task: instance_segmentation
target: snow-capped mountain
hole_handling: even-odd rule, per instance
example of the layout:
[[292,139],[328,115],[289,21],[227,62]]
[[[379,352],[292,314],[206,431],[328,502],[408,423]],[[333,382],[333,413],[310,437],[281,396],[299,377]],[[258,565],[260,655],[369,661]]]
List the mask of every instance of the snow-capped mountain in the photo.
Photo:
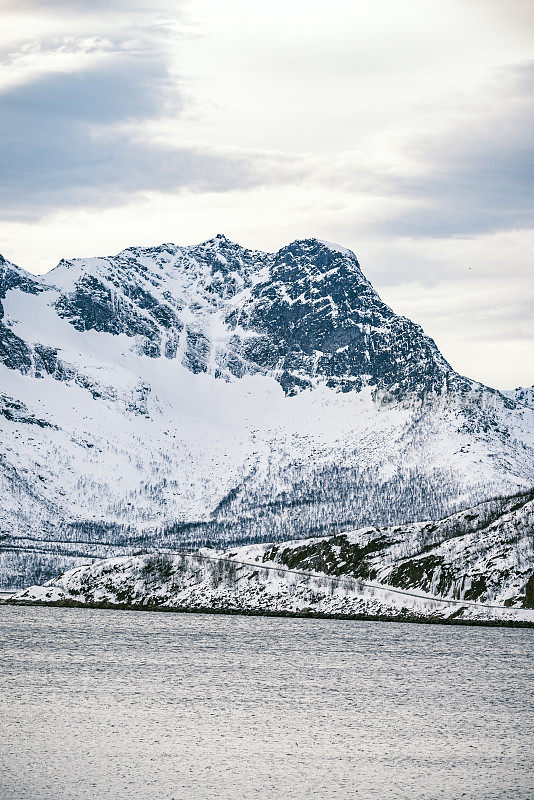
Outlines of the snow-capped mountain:
[[458,375],[418,325],[394,313],[377,295],[351,251],[314,239],[294,242],[274,254],[246,249],[220,236],[194,247],[128,248],[114,257],[66,260],[45,276],[36,277],[0,259],[0,523],[5,569],[21,583],[32,579],[48,558],[49,569],[63,568],[88,555],[113,554],[154,543],[172,547],[181,542],[270,541],[339,532],[364,525],[397,523],[440,517],[499,493],[507,493],[534,484],[534,411],[524,403]]

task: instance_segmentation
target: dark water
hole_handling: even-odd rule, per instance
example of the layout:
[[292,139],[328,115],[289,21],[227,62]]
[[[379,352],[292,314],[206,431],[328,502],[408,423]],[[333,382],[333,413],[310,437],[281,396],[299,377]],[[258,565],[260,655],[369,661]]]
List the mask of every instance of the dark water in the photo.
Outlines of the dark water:
[[323,800],[460,800],[526,800],[534,797],[531,761],[533,737],[532,666],[533,630],[468,628],[435,626],[39,608],[14,608],[0,607],[2,650],[0,797],[4,800],[201,800],[281,800],[319,798]]

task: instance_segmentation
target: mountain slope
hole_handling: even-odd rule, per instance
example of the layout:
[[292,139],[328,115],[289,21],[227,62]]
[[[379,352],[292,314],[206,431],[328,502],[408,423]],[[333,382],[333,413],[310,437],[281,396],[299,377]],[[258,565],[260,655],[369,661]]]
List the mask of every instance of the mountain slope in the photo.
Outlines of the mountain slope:
[[531,408],[534,408],[534,386],[529,387],[517,387],[516,389],[503,392],[504,395],[512,399],[517,403],[524,405]]
[[526,405],[457,374],[420,327],[386,307],[363,274],[353,252],[313,239],[295,242],[273,254],[248,250],[220,236],[195,247],[130,248],[113,257],[68,260],[38,279],[2,259],[0,266],[0,531],[7,581],[30,581],[34,564],[63,568],[88,555],[114,554],[153,544],[175,547],[179,542],[272,541],[341,531],[370,524],[382,525],[441,517],[474,502],[534,484],[534,411]]
[[240,548],[238,557],[244,560],[280,564],[289,568],[357,578],[405,590],[416,590],[437,596],[488,603],[534,608],[534,489],[508,498],[495,498],[441,520],[383,528],[372,527],[335,536],[271,545],[255,545]]
[[35,586],[16,594],[13,601],[104,603],[188,609],[364,615],[404,618],[534,621],[534,608],[534,491],[508,498],[496,499],[440,521],[380,529],[372,528],[335,536],[275,544],[250,545],[219,553],[207,550],[191,554],[154,553],[150,555],[104,560],[92,565],[78,567],[41,586]]

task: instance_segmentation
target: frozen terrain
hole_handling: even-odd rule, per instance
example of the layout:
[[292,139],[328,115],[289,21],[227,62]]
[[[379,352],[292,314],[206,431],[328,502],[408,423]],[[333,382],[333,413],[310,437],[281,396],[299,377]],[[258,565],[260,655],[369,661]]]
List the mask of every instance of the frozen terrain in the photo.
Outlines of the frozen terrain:
[[160,553],[103,560],[91,565],[77,567],[41,586],[33,586],[14,595],[14,601],[100,603],[156,607],[263,612],[298,612],[416,618],[527,621],[534,623],[534,496],[532,492],[515,497],[486,503],[436,523],[423,523],[380,529],[372,528],[328,537],[273,544],[249,545],[222,552],[205,549],[195,553]]
[[22,586],[41,581],[89,558],[133,554],[151,547],[217,546],[338,534],[370,525],[382,526],[437,519],[497,495],[530,488],[534,483],[534,412],[528,402],[529,390],[507,396],[457,374],[417,324],[397,315],[380,300],[351,251],[313,239],[294,242],[274,254],[248,250],[220,236],[194,247],[130,248],[113,257],[66,260],[40,279],[0,258],[0,575],[3,586]]

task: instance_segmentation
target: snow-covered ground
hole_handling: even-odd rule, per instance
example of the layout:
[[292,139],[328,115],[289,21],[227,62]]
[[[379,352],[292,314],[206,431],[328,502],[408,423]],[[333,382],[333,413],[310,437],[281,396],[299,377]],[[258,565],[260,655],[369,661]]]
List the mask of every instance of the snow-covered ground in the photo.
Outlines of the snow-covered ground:
[[42,586],[31,587],[14,595],[11,600],[26,602],[56,602],[73,601],[92,604],[105,603],[137,606],[240,611],[336,614],[445,619],[461,617],[466,620],[525,621],[534,623],[534,611],[460,600],[444,599],[426,593],[405,591],[373,582],[288,569],[269,562],[260,564],[241,560],[246,554],[245,548],[241,554],[238,550],[231,558],[206,550],[197,554],[162,554],[106,560],[90,566],[76,568]]
[[487,502],[442,520],[381,529],[371,528],[333,536],[286,542],[255,544],[220,551],[204,548],[193,553],[154,552],[144,555],[106,559],[71,570],[41,586],[33,586],[14,595],[15,601],[104,603],[177,608],[279,612],[302,612],[448,618],[534,621],[534,493],[529,493]]
[[24,566],[25,554],[41,553],[44,564],[53,542],[55,558],[82,559],[96,555],[92,546],[124,547],[124,553],[148,544],[172,548],[181,542],[275,541],[378,525],[438,518],[486,498],[534,485],[534,412],[529,406],[457,375],[418,326],[394,314],[376,295],[350,250],[312,240],[294,243],[276,254],[259,253],[218,237],[196,247],[130,248],[111,258],[72,259],[39,279],[0,259],[0,512],[0,577],[8,581],[14,553],[20,554],[19,585],[32,575]]

